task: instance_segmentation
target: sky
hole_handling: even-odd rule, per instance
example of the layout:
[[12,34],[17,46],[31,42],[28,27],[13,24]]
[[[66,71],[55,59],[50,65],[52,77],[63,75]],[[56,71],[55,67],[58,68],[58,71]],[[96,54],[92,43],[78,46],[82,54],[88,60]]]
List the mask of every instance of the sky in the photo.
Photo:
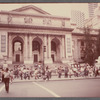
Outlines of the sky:
[[89,15],[88,14],[88,3],[13,3],[11,4],[0,4],[0,10],[8,11],[18,8],[28,5],[32,5],[36,6],[49,13],[52,15],[62,16],[70,18],[71,16],[71,10],[77,10],[83,12],[84,12],[85,16],[85,19],[87,19]]

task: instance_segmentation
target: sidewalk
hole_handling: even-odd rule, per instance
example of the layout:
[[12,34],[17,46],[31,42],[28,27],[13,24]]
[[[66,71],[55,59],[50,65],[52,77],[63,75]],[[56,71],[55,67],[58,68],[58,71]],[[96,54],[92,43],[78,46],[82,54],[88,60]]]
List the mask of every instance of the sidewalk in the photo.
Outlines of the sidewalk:
[[[100,79],[100,76],[94,77],[76,77],[68,78],[64,78],[64,76],[63,76],[60,78],[59,78],[56,76],[52,76],[52,78],[48,80],[51,81],[61,81],[74,80],[79,80],[92,79]],[[30,80],[26,79],[25,81],[25,79],[21,80],[20,78],[16,79],[13,80],[13,83],[22,82],[44,82],[46,80],[41,79],[41,78],[36,80],[33,78],[35,77],[31,78]]]

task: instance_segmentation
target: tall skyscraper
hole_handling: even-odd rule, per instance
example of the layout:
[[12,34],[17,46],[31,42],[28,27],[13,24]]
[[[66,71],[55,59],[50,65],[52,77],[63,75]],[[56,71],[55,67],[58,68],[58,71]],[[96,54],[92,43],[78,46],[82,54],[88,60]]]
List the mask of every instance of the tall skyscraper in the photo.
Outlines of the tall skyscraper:
[[89,16],[89,17],[93,17],[94,16],[94,12],[97,7],[98,7],[98,3],[88,3]]
[[84,27],[84,23],[85,17],[84,13],[80,11],[72,10],[71,13],[71,18],[72,22],[76,23],[76,26],[79,28],[83,28]]

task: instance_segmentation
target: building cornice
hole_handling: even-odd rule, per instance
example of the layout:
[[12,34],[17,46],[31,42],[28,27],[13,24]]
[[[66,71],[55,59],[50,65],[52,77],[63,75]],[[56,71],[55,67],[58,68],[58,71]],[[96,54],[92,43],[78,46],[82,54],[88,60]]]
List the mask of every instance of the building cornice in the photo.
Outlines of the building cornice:
[[[73,36],[84,36],[84,33],[72,33]],[[93,36],[97,36],[99,34],[90,34]]]
[[54,27],[40,26],[35,26],[27,25],[23,25],[9,24],[0,24],[0,27],[3,28],[15,28],[28,29],[36,29],[49,30],[55,30],[59,31],[57,30],[62,31],[67,31],[72,32],[74,30],[71,28],[64,28]]

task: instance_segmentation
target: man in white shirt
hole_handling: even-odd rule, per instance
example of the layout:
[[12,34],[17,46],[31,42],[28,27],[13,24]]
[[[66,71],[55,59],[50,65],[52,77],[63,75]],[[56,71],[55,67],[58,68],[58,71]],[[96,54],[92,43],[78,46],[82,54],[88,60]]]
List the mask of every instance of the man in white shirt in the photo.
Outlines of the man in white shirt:
[[5,89],[8,94],[9,91],[9,85],[10,73],[8,68],[7,67],[4,73],[4,77]]

